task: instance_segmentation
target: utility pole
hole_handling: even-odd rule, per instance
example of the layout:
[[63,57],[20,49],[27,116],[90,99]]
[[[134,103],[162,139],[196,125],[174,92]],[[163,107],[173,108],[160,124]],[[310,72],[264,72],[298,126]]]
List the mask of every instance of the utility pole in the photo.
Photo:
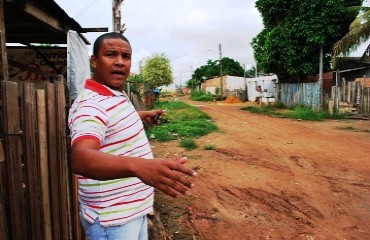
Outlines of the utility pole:
[[323,48],[321,45],[320,49],[319,64],[319,96],[319,109],[321,110],[323,107],[323,102],[324,104],[323,98],[324,94],[323,93]]
[[194,88],[194,79],[192,77],[193,69],[192,65],[190,68],[191,72],[191,87],[192,91],[196,90]]
[[123,34],[126,29],[124,24],[121,25],[121,5],[124,0],[113,0],[112,5],[112,9],[113,15],[112,13],[113,21],[113,31],[116,32]]
[[246,64],[244,63],[243,67],[244,65],[244,101],[247,101],[248,99],[247,83],[246,78]]
[[222,98],[223,96],[223,76],[222,61],[222,53],[221,44],[219,44],[219,48],[220,62],[220,94]]

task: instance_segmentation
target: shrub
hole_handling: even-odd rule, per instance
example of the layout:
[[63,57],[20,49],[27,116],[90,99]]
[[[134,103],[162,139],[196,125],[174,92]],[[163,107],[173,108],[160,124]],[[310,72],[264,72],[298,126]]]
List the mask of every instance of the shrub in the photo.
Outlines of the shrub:
[[193,138],[184,138],[186,139],[182,139],[180,142],[180,146],[181,146],[188,150],[192,150],[197,148],[198,146]]

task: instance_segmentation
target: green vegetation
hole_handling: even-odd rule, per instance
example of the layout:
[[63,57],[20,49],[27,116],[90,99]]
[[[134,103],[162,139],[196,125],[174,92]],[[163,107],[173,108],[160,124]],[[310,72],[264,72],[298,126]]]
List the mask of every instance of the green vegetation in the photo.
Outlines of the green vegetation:
[[[331,53],[333,44],[341,38],[347,33],[351,22],[356,18],[358,11],[350,13],[346,12],[346,8],[354,5],[359,6],[363,2],[359,0],[339,1],[305,0],[256,0],[255,5],[261,15],[264,24],[264,28],[252,41],[252,46],[254,50],[254,56],[258,64],[258,70],[267,73],[274,73],[278,75],[279,79],[285,79],[295,75],[296,81],[310,75],[317,74],[319,69],[319,52],[321,45],[323,48],[323,63],[324,71],[331,71]],[[363,30],[363,21],[361,21],[361,27],[355,27],[355,32],[368,32],[369,30]],[[365,34],[358,34],[364,41],[368,39]]]
[[204,150],[214,150],[216,147],[212,144],[207,144],[204,146]]
[[345,118],[348,114],[335,114],[334,116],[330,115],[327,111],[315,111],[308,107],[300,105],[299,105],[289,109],[285,109],[274,106],[256,107],[248,107],[242,108],[242,110],[246,110],[252,112],[265,115],[284,118],[287,118],[303,120],[316,121],[320,121],[324,119],[341,119]]
[[154,134],[156,141],[162,142],[180,139],[195,138],[202,136],[214,131],[218,130],[217,126],[212,122],[208,114],[204,113],[198,108],[185,103],[180,101],[165,101],[154,104],[155,109],[167,109],[167,115],[162,117],[160,125],[153,126],[147,130],[147,135]]
[[352,126],[343,126],[339,127],[336,127],[336,129],[341,130],[351,131],[358,132],[363,132],[370,133],[370,129],[364,129],[356,128]]
[[173,73],[169,58],[163,53],[161,54],[155,54],[145,60],[144,65],[142,68],[142,75],[148,85],[149,84],[151,87],[169,85],[173,83]]
[[[197,80],[197,82],[202,83],[207,79],[211,79],[215,77],[215,76],[219,77],[220,75],[220,60],[214,60],[208,59],[206,65],[201,66],[195,70],[193,74],[192,73],[192,78],[193,80]],[[244,75],[244,70],[240,63],[236,61],[233,59],[227,57],[223,57],[222,60],[222,70],[224,75],[238,76],[243,77]]]
[[198,146],[193,138],[184,138],[186,139],[182,139],[180,142],[180,146],[181,146],[188,150],[192,150],[197,148]]
[[250,111],[251,112],[261,114],[263,115],[274,116],[278,117],[281,116],[281,113],[277,112],[278,108],[274,106],[258,107],[252,106],[248,106],[250,107],[243,107],[242,110]]
[[192,91],[190,98],[191,99],[195,101],[205,101],[203,102],[213,101],[213,100],[215,96],[216,100],[222,100],[222,96],[218,95],[214,95],[209,93],[207,93],[203,91]]
[[352,126],[346,126],[342,127],[338,127],[335,129],[342,130],[346,130],[355,131],[356,129]]
[[290,111],[288,111],[284,113],[282,113],[282,116],[286,118],[298,119],[314,121],[318,121],[329,118],[331,117],[327,111],[315,111],[310,108],[302,106],[296,106]]
[[[350,24],[349,29],[347,34],[342,37],[339,41],[334,44],[332,54],[333,69],[338,69],[342,58],[340,57],[347,57],[353,50],[358,48],[360,45],[368,40],[370,36],[370,7],[362,6],[351,6],[346,9],[346,15],[355,15],[356,17],[354,21]],[[366,57],[367,51],[363,52],[363,57]],[[358,2],[356,3],[360,5],[362,3]],[[356,4],[355,2],[351,4]]]

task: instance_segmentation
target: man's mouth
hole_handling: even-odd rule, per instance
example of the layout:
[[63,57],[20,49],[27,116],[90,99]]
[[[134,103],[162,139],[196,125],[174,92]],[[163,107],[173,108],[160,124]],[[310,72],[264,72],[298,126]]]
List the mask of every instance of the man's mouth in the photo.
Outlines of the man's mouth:
[[126,74],[122,71],[112,71],[111,74],[116,75],[123,76]]

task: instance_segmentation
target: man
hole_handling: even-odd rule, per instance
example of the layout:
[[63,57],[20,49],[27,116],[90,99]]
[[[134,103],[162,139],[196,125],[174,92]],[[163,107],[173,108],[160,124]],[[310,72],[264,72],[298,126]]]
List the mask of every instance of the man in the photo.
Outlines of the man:
[[255,102],[261,103],[261,101],[263,90],[261,86],[262,85],[258,85],[256,88],[256,97]]
[[85,87],[71,106],[68,123],[71,133],[71,150],[72,168],[78,177],[79,188],[80,218],[88,240],[102,239],[119,240],[117,239],[143,240],[148,238],[147,229],[146,214],[152,211],[154,195],[154,187],[173,197],[183,194],[188,194],[196,174],[191,168],[185,166],[187,158],[169,159],[154,158],[141,120],[151,121],[156,116],[166,114],[161,110],[136,112],[128,97],[121,90],[130,74],[132,49],[128,40],[120,34],[115,32],[103,34],[95,41],[91,60],[94,71],[93,79],[86,80]]

